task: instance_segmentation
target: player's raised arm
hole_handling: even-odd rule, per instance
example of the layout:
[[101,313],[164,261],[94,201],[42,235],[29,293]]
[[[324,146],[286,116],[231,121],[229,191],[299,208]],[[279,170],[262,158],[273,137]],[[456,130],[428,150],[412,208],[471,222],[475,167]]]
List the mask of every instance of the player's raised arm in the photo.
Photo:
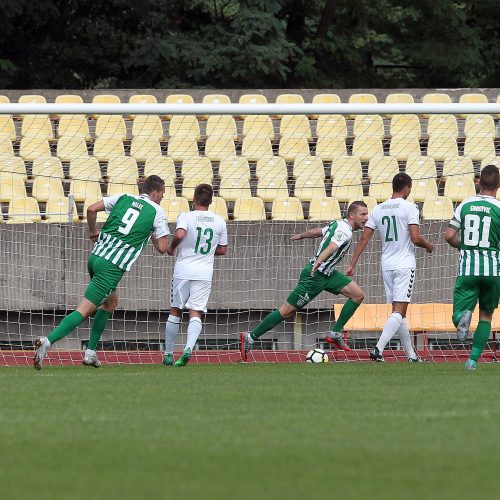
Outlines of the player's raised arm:
[[293,241],[309,238],[315,238],[322,237],[323,235],[323,228],[313,228],[303,233],[299,233],[294,235],[289,239]]
[[423,237],[421,235],[419,226],[415,224],[410,224],[408,227],[411,241],[414,245],[425,249],[428,253],[432,253],[434,249],[434,245],[429,241]]

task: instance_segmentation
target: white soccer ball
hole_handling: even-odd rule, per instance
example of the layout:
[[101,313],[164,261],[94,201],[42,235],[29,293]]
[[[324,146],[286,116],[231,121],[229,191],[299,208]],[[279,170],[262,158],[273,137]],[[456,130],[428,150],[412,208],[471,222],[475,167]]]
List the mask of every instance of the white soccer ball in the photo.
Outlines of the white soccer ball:
[[329,362],[328,354],[322,349],[316,348],[315,348],[308,352],[306,358],[306,362],[311,363],[325,363]]

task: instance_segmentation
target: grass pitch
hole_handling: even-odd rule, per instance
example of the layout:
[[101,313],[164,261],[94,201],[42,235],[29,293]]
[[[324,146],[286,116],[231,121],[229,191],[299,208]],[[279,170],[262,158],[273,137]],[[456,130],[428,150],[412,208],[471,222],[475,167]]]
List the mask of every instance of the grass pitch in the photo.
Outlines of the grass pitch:
[[462,364],[389,364],[335,363],[320,365],[294,364],[192,365],[182,368],[155,366],[104,366],[99,370],[82,367],[44,367],[40,373],[30,368],[1,368],[1,497],[5,499],[172,498],[211,499],[345,498],[350,499],[425,499],[498,498],[498,421],[500,413],[500,365],[480,365],[476,373],[465,373]]

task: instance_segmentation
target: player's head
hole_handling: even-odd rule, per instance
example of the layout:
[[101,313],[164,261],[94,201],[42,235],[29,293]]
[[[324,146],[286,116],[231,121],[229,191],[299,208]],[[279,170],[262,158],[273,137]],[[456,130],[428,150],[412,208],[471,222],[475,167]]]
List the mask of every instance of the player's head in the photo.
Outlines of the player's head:
[[500,181],[500,175],[498,167],[494,165],[487,165],[482,169],[479,182],[480,187],[481,191],[495,191],[498,189]]
[[212,202],[213,194],[213,189],[211,185],[207,184],[201,184],[196,186],[194,194],[193,201],[195,205],[208,208]]
[[408,197],[411,191],[412,187],[412,179],[408,174],[404,173],[398,173],[393,177],[392,181],[392,185],[393,193],[401,194],[404,199]]
[[354,231],[355,230],[363,228],[365,224],[368,219],[368,209],[366,203],[363,201],[353,201],[349,206],[347,212],[347,218],[351,225]]
[[142,189],[144,193],[148,195],[150,199],[156,203],[160,203],[163,197],[165,190],[165,184],[162,178],[156,175],[152,175],[147,177],[143,185]]

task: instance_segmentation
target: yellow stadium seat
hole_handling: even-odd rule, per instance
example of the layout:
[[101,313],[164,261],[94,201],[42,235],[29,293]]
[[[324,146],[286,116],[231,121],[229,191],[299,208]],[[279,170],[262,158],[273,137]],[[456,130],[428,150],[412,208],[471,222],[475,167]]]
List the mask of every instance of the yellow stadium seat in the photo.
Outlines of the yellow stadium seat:
[[304,103],[304,98],[299,94],[279,94],[277,97],[275,102],[278,104],[300,104]]
[[0,103],[2,104],[6,104],[10,103],[10,99],[6,96],[4,95],[0,95]]
[[34,137],[42,139],[53,139],[54,136],[51,122],[47,115],[24,115],[22,123],[22,129],[21,133],[22,137]]
[[[83,210],[83,217],[85,221],[87,218],[87,211],[88,207],[97,202],[102,200],[102,196],[99,197],[95,199],[89,198],[85,199]],[[104,211],[99,211],[101,212],[97,212],[97,216],[96,221],[99,223],[103,223],[107,220],[108,216],[108,214]]]
[[304,115],[283,115],[280,124],[280,133],[283,139],[284,137],[293,138],[302,138],[311,139],[311,132],[308,118]]
[[44,138],[32,137],[29,137],[21,139],[19,155],[26,161],[33,161],[38,158],[43,157],[52,157],[49,142]]
[[189,200],[193,199],[195,187],[202,183],[212,184],[213,174],[211,163],[209,159],[205,157],[192,157],[183,161],[182,166],[183,185],[182,190],[182,195]]
[[368,169],[368,175],[370,179],[369,194],[370,196],[375,198],[379,203],[391,197],[392,193],[392,180],[395,175],[399,173],[399,166],[396,159],[388,156],[374,158],[370,161]]
[[228,220],[228,215],[226,201],[221,197],[213,197],[212,202],[213,203],[209,206],[209,210],[223,218],[224,220]]
[[[191,95],[187,94],[171,94],[166,97],[165,102],[167,104],[193,104],[194,102],[193,98]],[[165,115],[165,118],[169,121],[172,117],[172,115]]]
[[421,202],[427,199],[435,199],[438,195],[438,191],[436,182],[435,178],[423,178],[419,179],[413,179],[412,185],[411,196],[415,202]]
[[468,115],[465,120],[464,131],[466,137],[464,149],[464,155],[474,160],[483,160],[487,158],[495,156],[495,148],[494,141],[496,134],[494,119],[489,115]]
[[39,176],[50,177],[55,177],[60,179],[64,178],[64,174],[62,164],[60,159],[56,157],[51,157],[49,158],[38,158],[33,161],[32,170],[32,175],[35,177]]
[[227,157],[232,157],[236,155],[236,150],[234,141],[232,137],[209,136],[207,140],[205,146],[205,154],[210,160],[215,161],[220,161]]
[[[424,95],[422,99],[422,103],[431,104],[446,104],[452,102],[450,97],[448,94],[440,93],[430,93]],[[422,116],[425,118],[429,118],[436,115],[423,114]]]
[[388,104],[401,104],[414,103],[414,99],[412,95],[408,93],[391,93],[386,96],[385,102]]
[[466,138],[464,149],[464,156],[468,157],[473,160],[481,161],[487,158],[489,158],[495,155],[495,149],[494,140],[487,137],[483,137],[471,136]]
[[56,104],[65,104],[67,103],[72,104],[76,103],[77,104],[83,103],[83,99],[80,95],[74,94],[64,94],[56,96],[55,101]]
[[324,179],[324,175],[320,177],[312,175],[302,175],[297,177],[295,181],[294,196],[298,197],[303,201],[310,201],[317,197],[325,197],[326,195]]
[[239,101],[240,104],[265,104],[268,102],[266,96],[259,94],[244,94],[240,96]]
[[45,210],[46,222],[51,223],[64,223],[73,222],[75,223],[79,221],[77,210],[74,201],[70,204],[69,198],[64,198],[60,199],[50,199],[47,201]]
[[19,97],[18,102],[21,103],[46,103],[46,100],[44,96],[40,95],[23,95]]
[[[359,307],[356,312],[347,323],[345,327],[349,330],[366,331],[382,331],[387,320],[391,313],[392,304],[368,304],[362,303]],[[335,312],[337,316],[341,313],[342,308],[342,304],[335,304]]]
[[228,115],[210,115],[208,118],[206,128],[206,135],[210,137],[226,137],[228,138],[237,139],[237,129],[235,121],[233,117]]
[[166,216],[168,222],[176,222],[178,215],[182,212],[189,212],[189,204],[187,199],[183,197],[177,197],[175,198],[163,199],[159,205],[164,209]]
[[13,156],[6,156],[0,158],[1,166],[1,172],[11,174],[15,174],[22,177],[25,181],[27,178],[27,174],[25,164],[22,158]]
[[174,162],[170,157],[163,156],[161,157],[151,158],[147,158],[145,164],[144,172],[144,176],[147,177],[151,175],[157,175],[164,180],[166,184],[172,183],[176,176]]
[[316,126],[316,134],[318,138],[328,138],[335,139],[339,138],[345,141],[347,134],[347,127],[345,119],[342,115],[319,115]]
[[146,94],[133,94],[129,99],[129,103],[134,104],[155,104],[157,103],[157,99],[154,95]]
[[59,121],[58,128],[58,134],[59,138],[63,137],[74,138],[79,138],[87,141],[91,141],[91,137],[90,133],[87,119],[85,115],[62,115]]
[[110,182],[107,187],[107,196],[111,196],[124,193],[127,194],[139,196],[139,192],[137,184],[133,178],[130,178],[129,180],[121,182]]
[[14,122],[10,115],[0,115],[0,140],[8,139],[12,141],[16,140],[16,132]]
[[272,140],[275,136],[273,124],[271,118],[267,115],[247,115],[244,120],[243,127],[243,134],[244,138],[255,137]]
[[11,224],[24,223],[41,222],[41,217],[38,204],[35,198],[29,197],[17,197],[12,199],[9,203],[8,215],[9,219],[7,223]]
[[12,157],[14,156],[14,152],[13,145],[11,139],[7,138],[0,138],[0,158],[8,157]]
[[362,175],[361,164],[359,158],[348,156],[338,157],[332,164],[331,171],[331,176],[333,177],[332,196],[340,201],[347,201],[352,198],[358,198],[363,196],[362,182]]
[[[488,103],[488,99],[486,95],[478,93],[467,93],[461,95],[459,101],[461,103],[480,104],[484,104]],[[459,117],[461,118],[465,118],[470,115],[464,114],[460,114]]]
[[258,197],[267,202],[273,201],[277,198],[289,197],[286,177],[281,177],[272,171],[269,171],[265,174],[261,174],[258,181],[257,192]]
[[433,199],[429,198],[424,200],[422,208],[422,215],[424,220],[448,220],[452,218],[454,213],[452,200],[443,196],[439,196]]
[[287,178],[288,174],[287,168],[285,160],[281,157],[277,156],[273,156],[269,157],[265,157],[258,160],[256,166],[256,176],[259,178],[265,176],[270,176],[274,174],[278,177]]
[[186,139],[198,140],[200,135],[199,123],[196,117],[192,115],[174,115],[171,119],[169,123],[169,130],[168,132],[170,137],[180,137]]
[[[323,93],[325,94],[317,94],[313,96],[312,104],[336,104],[341,103],[340,97],[336,94],[331,93],[333,94]],[[324,115],[318,115],[314,114],[309,116],[313,119],[319,119],[319,118]]]
[[22,176],[18,174],[12,173],[7,173],[0,170],[0,202],[8,202],[15,198],[26,198],[26,192],[24,180]]
[[458,138],[458,126],[456,118],[454,115],[444,114],[438,115],[431,115],[428,120],[427,127],[427,133],[430,139],[442,137],[452,137],[456,139]]
[[251,190],[248,177],[246,178],[239,176],[227,176],[221,178],[219,193],[221,197],[228,201],[234,201],[239,198],[246,198],[251,197]]
[[368,213],[370,214],[373,210],[377,204],[377,200],[374,198],[370,196],[360,196],[362,197],[354,198],[348,200],[346,210],[348,209],[348,208],[353,202],[358,201],[362,201],[367,205]]
[[420,144],[418,139],[414,137],[408,137],[396,136],[392,138],[390,144],[390,155],[395,158],[399,160],[407,160],[411,157],[420,156],[421,152]]
[[243,221],[259,221],[266,220],[266,216],[265,212],[264,203],[260,198],[253,197],[249,198],[240,198],[236,200],[234,208],[234,220]]
[[161,157],[162,153],[161,144],[157,138],[135,137],[131,142],[130,155],[135,158],[136,161],[145,161],[149,158]]
[[411,114],[403,114],[399,115],[393,115],[391,119],[390,126],[390,132],[392,137],[396,136],[400,136],[408,138],[415,138],[419,139],[421,135],[421,127],[420,122],[417,115]]
[[[92,102],[94,104],[117,104],[121,103],[121,102],[120,98],[116,95],[112,94],[100,94],[102,95],[97,95],[93,97]],[[95,114],[89,116],[94,119],[98,118],[99,115]]]
[[135,158],[129,156],[113,157],[108,163],[107,168],[107,176],[112,183],[120,182],[124,182],[133,179],[136,181],[138,177],[138,171],[137,164]]
[[279,155],[287,161],[292,161],[301,156],[306,156],[310,155],[310,151],[308,141],[305,137],[282,137],[279,144]]
[[242,149],[242,155],[246,157],[250,161],[257,161],[261,158],[266,157],[273,157],[273,152],[271,142],[269,139],[258,137],[248,137],[243,140]]
[[134,119],[132,127],[132,138],[139,138],[139,137],[151,140],[154,139],[159,140],[163,140],[164,138],[163,126],[159,116],[153,115],[137,115]]
[[471,158],[456,156],[448,158],[444,163],[443,168],[443,176],[445,177],[457,175],[465,175],[474,178],[474,169],[473,164]]
[[96,138],[116,138],[122,140],[127,140],[127,135],[125,122],[122,116],[118,115],[99,115],[96,121],[95,132]]
[[88,150],[86,142],[83,138],[76,138],[64,136],[58,139],[57,144],[57,157],[62,161],[66,162],[70,162],[74,159],[79,158],[83,158],[88,157]]
[[56,178],[36,177],[33,183],[33,196],[40,202],[45,202],[51,198],[60,199],[64,197],[64,194],[61,179]]
[[474,181],[470,176],[455,176],[447,178],[444,190],[444,195],[450,199],[454,202],[461,202],[470,197],[476,195],[476,190],[475,186]]
[[124,145],[122,139],[113,137],[97,137],[94,143],[93,154],[99,161],[108,161],[115,157],[120,156],[125,156],[125,152]]
[[384,136],[384,126],[382,117],[378,115],[359,115],[355,117],[354,124],[354,131],[353,156],[357,156],[362,160],[369,160],[375,156],[383,156],[383,150],[382,139]]
[[309,220],[314,221],[328,221],[337,220],[342,218],[339,203],[335,198],[327,197],[316,197],[311,200],[309,211]]
[[325,173],[323,163],[320,157],[316,156],[300,156],[295,159],[293,169],[293,173],[295,177],[299,177],[312,176],[316,178],[325,178]]
[[[356,93],[349,96],[349,101],[348,99],[349,104],[373,104],[378,103],[377,98],[374,94],[368,93]],[[356,120],[358,115],[348,115],[349,118]]]
[[301,201],[299,198],[293,197],[289,197],[281,198],[281,197],[274,200],[273,202],[271,215],[273,220],[294,221],[300,221],[304,220],[304,218]]
[[220,162],[219,167],[219,174],[221,178],[228,177],[243,177],[248,179],[250,175],[248,161],[245,157],[241,156],[234,156],[225,158]]
[[427,149],[427,155],[432,157],[436,160],[441,161],[456,157],[458,156],[458,147],[457,142],[455,138],[451,136],[434,136],[429,138]]
[[428,156],[419,156],[417,157],[409,157],[406,162],[406,166],[405,171],[413,180],[423,178],[436,178],[436,167],[434,159]]
[[100,168],[99,163],[95,157],[80,157],[72,160],[70,164],[70,169],[69,174],[72,179],[86,180],[101,181],[101,172]]
[[[208,94],[203,97],[202,102],[204,104],[230,104],[231,102],[229,96],[222,94]],[[200,115],[200,119],[204,120],[208,120],[209,115]]]
[[185,159],[195,156],[199,153],[197,142],[193,139],[185,139],[182,137],[171,137],[168,143],[168,155],[175,161],[182,161]]
[[85,202],[87,199],[94,200],[102,199],[102,194],[100,184],[100,182],[96,180],[82,180],[77,178],[77,179],[72,180],[70,187],[70,192],[74,198],[75,202]]

